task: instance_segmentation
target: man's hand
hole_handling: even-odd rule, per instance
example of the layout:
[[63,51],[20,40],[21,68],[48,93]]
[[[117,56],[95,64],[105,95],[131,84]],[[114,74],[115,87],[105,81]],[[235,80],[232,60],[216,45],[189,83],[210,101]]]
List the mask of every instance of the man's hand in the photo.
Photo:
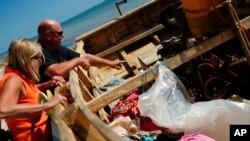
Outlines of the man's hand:
[[91,65],[89,61],[90,60],[84,59],[86,58],[81,57],[81,64],[79,64],[83,67],[82,68],[86,70],[89,69],[89,68]]
[[111,61],[110,66],[117,69],[121,69],[122,67],[122,63],[123,63],[127,62],[123,60],[122,61],[116,60],[115,61]]

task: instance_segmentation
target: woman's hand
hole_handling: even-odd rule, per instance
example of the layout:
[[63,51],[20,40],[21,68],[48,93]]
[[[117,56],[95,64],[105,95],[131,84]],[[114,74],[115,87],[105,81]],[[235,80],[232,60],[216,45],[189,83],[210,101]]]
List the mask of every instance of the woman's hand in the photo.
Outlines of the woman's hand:
[[58,103],[62,104],[63,107],[67,107],[68,104],[67,99],[67,98],[63,96],[58,92],[56,92],[51,100],[50,100],[47,102],[53,104],[51,106],[53,107],[57,105]]
[[51,87],[57,85],[58,83],[65,84],[66,82],[66,80],[61,76],[53,76],[49,83],[50,88]]

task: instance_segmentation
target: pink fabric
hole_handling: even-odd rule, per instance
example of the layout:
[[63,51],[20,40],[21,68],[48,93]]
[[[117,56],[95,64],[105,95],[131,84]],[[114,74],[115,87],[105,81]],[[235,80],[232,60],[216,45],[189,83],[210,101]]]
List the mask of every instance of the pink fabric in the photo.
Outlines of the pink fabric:
[[109,118],[110,121],[112,121],[120,116],[124,116],[124,117],[128,116],[132,119],[134,119],[139,113],[137,106],[139,97],[138,98],[139,91],[140,90],[136,89],[127,94],[119,100],[115,106],[111,109],[111,112],[108,118]]
[[178,141],[217,141],[213,139],[204,135],[200,134],[189,134],[191,135],[186,135],[182,136],[182,138]]

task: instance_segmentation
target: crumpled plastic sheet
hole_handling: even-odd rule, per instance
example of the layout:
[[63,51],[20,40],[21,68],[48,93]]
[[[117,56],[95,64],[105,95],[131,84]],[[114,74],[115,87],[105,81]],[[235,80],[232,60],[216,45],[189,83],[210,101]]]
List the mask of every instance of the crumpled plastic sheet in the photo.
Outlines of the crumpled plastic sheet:
[[250,124],[250,105],[233,101],[220,99],[203,102],[191,103],[187,92],[181,83],[177,78],[174,73],[167,68],[163,65],[159,65],[159,76],[156,80],[154,84],[144,93],[139,96],[138,107],[141,115],[145,116],[150,117],[155,124],[162,127],[169,128],[173,132],[183,132],[186,134],[200,133],[219,141],[228,141],[230,136],[229,131],[230,125],[237,124]]

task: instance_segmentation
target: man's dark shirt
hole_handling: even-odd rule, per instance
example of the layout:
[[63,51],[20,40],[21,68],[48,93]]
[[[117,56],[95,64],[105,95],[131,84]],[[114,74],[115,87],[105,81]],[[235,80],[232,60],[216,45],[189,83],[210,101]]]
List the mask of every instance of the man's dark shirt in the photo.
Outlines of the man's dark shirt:
[[70,49],[63,46],[60,46],[57,50],[53,50],[49,49],[43,45],[42,46],[42,51],[45,57],[45,61],[41,66],[39,70],[40,72],[41,79],[40,83],[46,82],[52,79],[51,78],[51,77],[46,75],[45,72],[45,71],[49,66],[53,64],[58,63],[65,61],[67,61],[80,56],[80,54]]

